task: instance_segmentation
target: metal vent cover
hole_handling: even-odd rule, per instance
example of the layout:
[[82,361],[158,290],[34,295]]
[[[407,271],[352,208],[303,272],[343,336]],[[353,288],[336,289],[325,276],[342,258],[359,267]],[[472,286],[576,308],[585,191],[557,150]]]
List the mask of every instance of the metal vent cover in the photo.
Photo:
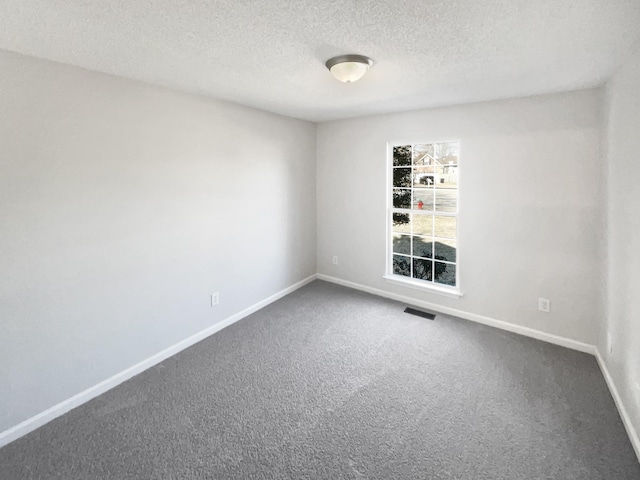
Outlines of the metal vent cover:
[[409,314],[418,316],[432,320],[434,320],[436,315],[428,312],[426,312],[409,307],[406,307],[404,311],[404,312]]

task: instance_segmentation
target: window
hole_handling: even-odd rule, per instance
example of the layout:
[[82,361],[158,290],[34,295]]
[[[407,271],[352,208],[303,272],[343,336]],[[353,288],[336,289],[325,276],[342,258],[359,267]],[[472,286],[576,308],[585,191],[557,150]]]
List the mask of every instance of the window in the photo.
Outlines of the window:
[[458,221],[458,173],[459,141],[454,141],[392,145],[390,149],[391,179],[389,191],[388,226],[388,243],[387,279],[414,286],[427,288],[459,296],[457,241]]

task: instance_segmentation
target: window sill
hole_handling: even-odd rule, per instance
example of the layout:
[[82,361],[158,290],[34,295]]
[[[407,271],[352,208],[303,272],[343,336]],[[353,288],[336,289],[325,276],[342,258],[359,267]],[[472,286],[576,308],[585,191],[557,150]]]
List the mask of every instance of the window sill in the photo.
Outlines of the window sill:
[[463,294],[460,289],[453,287],[441,286],[433,284],[426,284],[425,282],[409,279],[408,278],[396,275],[386,275],[382,277],[386,282],[407,287],[425,292],[446,296],[452,298],[461,298]]

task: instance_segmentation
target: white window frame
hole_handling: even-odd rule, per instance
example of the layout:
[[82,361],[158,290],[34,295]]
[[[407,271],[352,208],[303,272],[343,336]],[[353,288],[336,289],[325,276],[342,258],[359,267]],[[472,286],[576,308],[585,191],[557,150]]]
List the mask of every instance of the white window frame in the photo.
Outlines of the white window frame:
[[[453,139],[394,141],[387,143],[387,163],[386,210],[386,271],[383,277],[387,282],[423,291],[460,299],[463,295],[460,283],[460,227],[459,223],[460,215],[460,204],[461,172],[460,161],[462,146],[462,142],[458,137]],[[431,211],[435,215],[451,216],[456,218],[456,286],[450,286],[404,276],[393,274],[393,230],[392,213],[407,213],[406,210],[394,208],[392,203],[393,181],[393,148],[399,146],[425,144],[446,143],[453,142],[458,143],[458,161],[457,165],[458,185],[457,212],[443,212]],[[416,213],[412,209],[409,213]]]

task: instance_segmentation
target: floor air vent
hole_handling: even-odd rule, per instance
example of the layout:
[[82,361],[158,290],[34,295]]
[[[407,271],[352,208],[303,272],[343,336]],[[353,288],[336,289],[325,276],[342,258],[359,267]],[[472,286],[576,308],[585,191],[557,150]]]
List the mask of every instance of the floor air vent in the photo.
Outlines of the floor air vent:
[[404,312],[407,313],[425,318],[432,320],[436,319],[435,318],[435,315],[427,312],[422,311],[407,307],[408,308],[405,308]]

